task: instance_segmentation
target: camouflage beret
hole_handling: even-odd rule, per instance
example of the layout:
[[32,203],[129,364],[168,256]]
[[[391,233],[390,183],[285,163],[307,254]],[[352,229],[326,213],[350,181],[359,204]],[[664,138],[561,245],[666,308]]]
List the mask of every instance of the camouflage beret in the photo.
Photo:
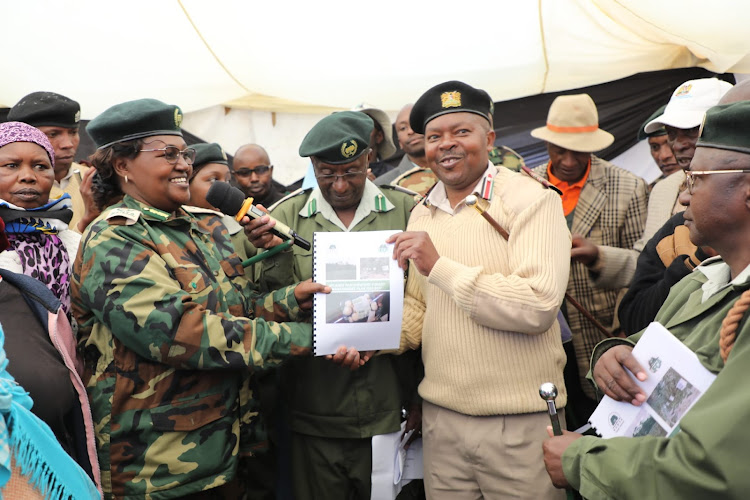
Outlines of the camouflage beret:
[[667,134],[665,126],[663,124],[658,128],[650,133],[645,132],[645,127],[652,121],[663,115],[666,105],[666,104],[657,109],[652,115],[649,116],[639,129],[637,135],[637,140],[640,141],[646,139],[650,137],[662,136]]
[[459,112],[467,112],[477,114],[485,118],[491,123],[491,116],[494,111],[494,104],[488,93],[483,90],[474,88],[467,84],[459,81],[449,81],[437,85],[425,92],[415,103],[410,115],[410,124],[415,133],[424,134],[426,125],[431,120],[441,115]]
[[80,118],[80,107],[79,103],[67,97],[51,92],[34,92],[24,97],[8,111],[8,121],[15,121],[22,122],[35,127],[46,126],[52,126],[70,128],[78,127]]
[[706,147],[734,151],[750,155],[750,135],[746,132],[750,126],[750,101],[741,101],[736,103],[714,106],[705,112],[696,147]]
[[196,156],[192,166],[194,170],[208,163],[216,163],[228,166],[228,160],[226,152],[223,149],[218,143],[197,143],[190,146],[196,150]]
[[361,112],[341,111],[327,116],[318,122],[308,133],[303,140],[299,148],[299,154],[303,157],[314,157],[321,161],[331,164],[345,164],[355,160],[368,150],[371,133],[374,127],[374,122],[369,116]]
[[139,99],[118,104],[110,107],[88,123],[86,130],[99,150],[114,143],[158,135],[171,135],[182,136],[181,127],[183,116],[180,108],[175,105],[169,105],[155,99]]

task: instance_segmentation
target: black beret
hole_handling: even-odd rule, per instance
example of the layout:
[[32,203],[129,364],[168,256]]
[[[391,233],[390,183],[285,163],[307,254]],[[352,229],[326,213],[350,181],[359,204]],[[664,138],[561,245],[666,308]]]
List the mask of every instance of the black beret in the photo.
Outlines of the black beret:
[[308,133],[303,140],[299,148],[299,154],[303,157],[315,157],[319,160],[331,164],[345,164],[355,160],[368,150],[371,133],[374,127],[374,122],[369,116],[361,112],[341,111],[327,116],[318,122]]
[[417,100],[410,114],[410,126],[417,134],[424,134],[426,124],[433,119],[441,115],[458,112],[467,112],[477,114],[491,122],[490,118],[494,111],[494,104],[488,93],[483,90],[474,88],[467,84],[459,81],[449,81],[437,85],[427,91]]
[[666,104],[657,109],[652,115],[651,114],[641,126],[638,131],[637,138],[640,141],[647,138],[651,137],[662,136],[667,134],[666,129],[663,124],[657,129],[650,133],[645,132],[645,127],[652,121],[663,115],[666,105]]
[[173,135],[182,136],[181,127],[183,116],[179,106],[166,104],[156,99],[139,99],[118,104],[109,108],[88,123],[86,130],[99,150],[118,142],[158,135]]
[[218,143],[199,143],[189,146],[196,150],[196,156],[193,165],[193,169],[195,170],[205,164],[212,163],[216,163],[228,166],[228,160],[226,152],[223,149]]
[[79,103],[62,95],[51,92],[34,92],[24,97],[9,110],[8,121],[19,121],[36,127],[45,126],[52,126],[70,128],[78,127],[80,116],[80,107]]

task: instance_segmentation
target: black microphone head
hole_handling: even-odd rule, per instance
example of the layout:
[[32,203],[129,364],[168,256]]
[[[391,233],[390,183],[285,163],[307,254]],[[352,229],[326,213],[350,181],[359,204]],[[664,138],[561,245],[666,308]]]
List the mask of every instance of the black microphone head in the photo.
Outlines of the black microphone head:
[[209,189],[206,195],[206,201],[225,214],[234,216],[240,211],[246,198],[243,192],[239,189],[232,186],[226,182],[214,182]]

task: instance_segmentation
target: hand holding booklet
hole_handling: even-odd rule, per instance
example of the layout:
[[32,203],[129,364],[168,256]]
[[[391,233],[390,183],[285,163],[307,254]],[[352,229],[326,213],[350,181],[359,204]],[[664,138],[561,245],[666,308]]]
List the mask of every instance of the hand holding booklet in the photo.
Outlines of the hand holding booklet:
[[373,231],[369,232],[320,232],[314,234],[313,260],[313,281],[331,286],[331,294],[316,294],[314,298],[314,352],[316,356],[333,354],[341,344],[362,351],[399,348],[403,312],[404,274],[393,257],[393,244],[384,243],[389,236],[400,231]]
[[683,416],[697,401],[712,383],[716,376],[702,365],[694,353],[660,324],[655,322],[650,324],[633,349],[632,354],[646,371],[649,377],[644,381],[640,381],[628,372],[631,377],[641,388],[647,396],[647,400],[640,406],[635,406],[628,402],[618,402],[605,395],[589,420],[591,424],[602,437],[671,436],[679,430],[679,422]]

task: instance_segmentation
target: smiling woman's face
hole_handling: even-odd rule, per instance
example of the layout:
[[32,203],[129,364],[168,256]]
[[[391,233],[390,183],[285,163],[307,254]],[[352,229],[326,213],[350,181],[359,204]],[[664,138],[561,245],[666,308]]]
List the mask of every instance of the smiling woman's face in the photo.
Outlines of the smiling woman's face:
[[34,143],[28,142],[16,142],[0,147],[0,198],[10,203],[26,209],[37,208],[47,203],[49,199],[49,194],[55,179],[54,172],[51,162],[44,148]]

